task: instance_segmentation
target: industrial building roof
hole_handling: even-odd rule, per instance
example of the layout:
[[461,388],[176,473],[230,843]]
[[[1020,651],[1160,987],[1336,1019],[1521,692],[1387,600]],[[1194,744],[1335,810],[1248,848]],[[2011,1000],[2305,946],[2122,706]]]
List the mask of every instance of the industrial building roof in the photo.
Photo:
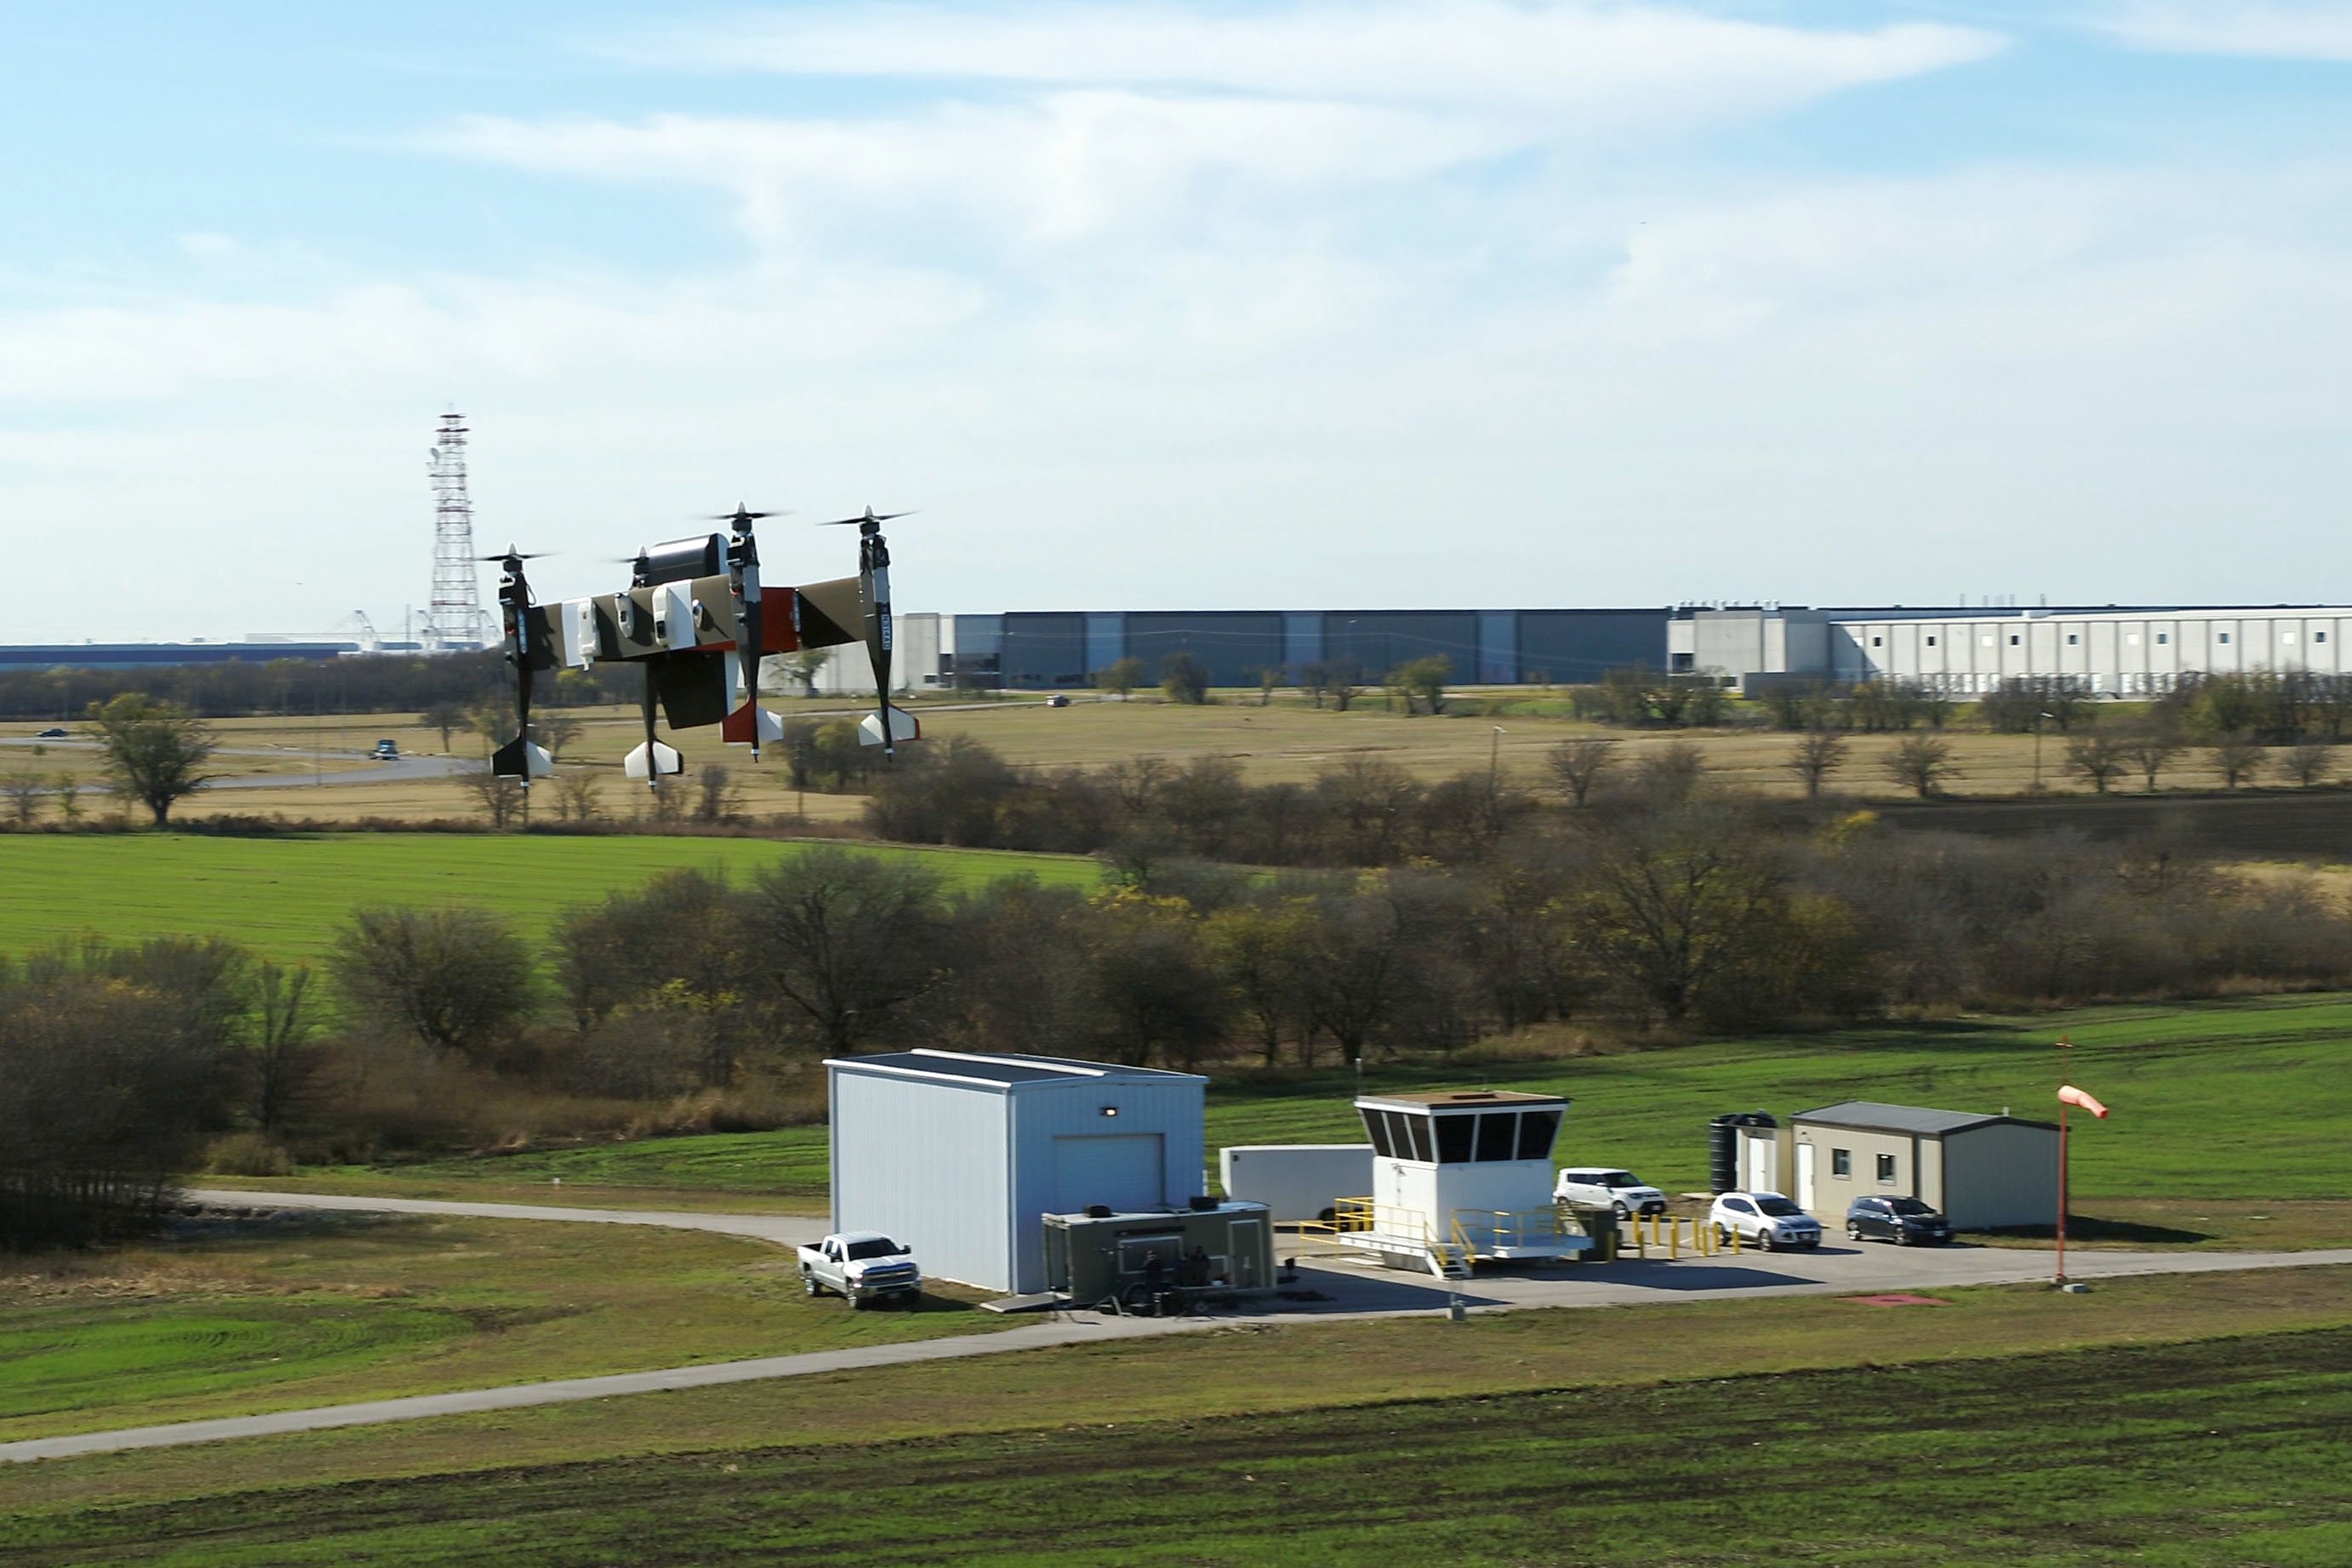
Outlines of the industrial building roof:
[[1019,1054],[978,1054],[919,1047],[913,1051],[829,1059],[826,1065],[910,1075],[1009,1085],[1030,1082],[1112,1079],[1199,1080],[1197,1075],[1145,1068]]
[[1792,1121],[1927,1135],[1944,1135],[1981,1125],[2006,1123],[2037,1125],[2049,1124],[2000,1114],[1961,1113],[1871,1102],[1845,1102],[1798,1113]]

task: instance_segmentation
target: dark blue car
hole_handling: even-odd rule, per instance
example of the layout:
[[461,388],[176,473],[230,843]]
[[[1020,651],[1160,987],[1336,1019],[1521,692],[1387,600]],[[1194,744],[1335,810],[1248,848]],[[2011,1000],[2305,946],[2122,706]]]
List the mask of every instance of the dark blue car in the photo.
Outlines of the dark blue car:
[[1898,1245],[1944,1244],[1953,1238],[1950,1223],[1944,1216],[1917,1198],[1904,1197],[1866,1197],[1854,1199],[1849,1208],[1844,1229],[1849,1239],[1874,1239],[1893,1241]]

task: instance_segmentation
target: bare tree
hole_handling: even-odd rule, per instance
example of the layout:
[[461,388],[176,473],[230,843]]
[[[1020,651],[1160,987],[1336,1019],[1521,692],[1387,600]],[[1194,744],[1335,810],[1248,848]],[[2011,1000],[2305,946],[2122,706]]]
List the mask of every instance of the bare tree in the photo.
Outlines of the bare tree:
[[466,710],[463,706],[453,701],[444,700],[427,706],[420,714],[417,727],[439,732],[444,753],[449,750],[453,733],[467,727],[468,722]]
[[2217,736],[2205,747],[2213,768],[2221,774],[2227,788],[2233,790],[2259,777],[2267,758],[2262,746],[2243,731],[2229,731]]
[[846,1055],[889,1029],[899,1011],[939,982],[946,967],[939,953],[943,914],[938,876],[910,861],[819,846],[783,860],[760,874],[751,898],[751,975],[766,988],[783,1015],[805,1027],[826,1055]]
[[1952,744],[1931,734],[1906,734],[1882,761],[1883,769],[1892,780],[1914,790],[1923,800],[1940,792],[1947,782],[1959,774],[1952,759]]
[[2289,749],[2281,759],[2282,769],[2300,787],[2308,789],[2325,781],[2333,768],[2333,755],[2329,747],[2322,741],[2305,741]]
[[574,716],[558,712],[543,714],[534,719],[531,727],[532,740],[548,753],[551,760],[560,759],[563,748],[578,740],[583,732],[583,723]]
[[346,1002],[362,1015],[389,1016],[426,1046],[478,1060],[488,1057],[527,1014],[535,985],[532,953],[499,918],[482,911],[377,908],[354,910],[329,957],[331,972]]
[[78,822],[83,815],[83,810],[79,802],[81,786],[76,775],[69,771],[60,771],[55,778],[52,792],[61,817],[69,824]]
[[26,771],[17,771],[0,779],[0,797],[5,797],[9,818],[18,829],[30,828],[37,819],[47,784],[43,775]]
[[1654,803],[1678,805],[1689,800],[1696,789],[1706,770],[1705,754],[1699,747],[1687,741],[1677,740],[1646,749],[1636,763],[1636,788]]
[[1189,650],[1181,649],[1162,659],[1160,686],[1169,702],[1189,706],[1198,706],[1207,703],[1212,674],[1207,664]]
[[1124,701],[1142,681],[1144,668],[1142,659],[1128,654],[1094,673],[1093,683],[1097,689],[1115,695]]
[[697,777],[697,790],[694,813],[696,821],[716,823],[731,821],[741,814],[743,789],[733,778],[730,769],[720,764],[709,764],[700,768]]
[[264,959],[255,968],[252,985],[253,1013],[245,1062],[249,1090],[247,1103],[253,1116],[265,1132],[278,1132],[315,1100],[324,1054],[311,1038],[313,1022],[307,1003],[313,971],[305,964],[287,968]]
[[804,699],[813,699],[818,695],[817,681],[832,656],[834,651],[830,647],[798,651],[775,656],[773,664],[784,677],[799,688],[794,695]]
[[1618,741],[1603,738],[1580,738],[1561,741],[1549,749],[1545,758],[1556,784],[1568,794],[1575,807],[1584,806],[1592,789],[1614,759]]
[[2070,739],[2065,750],[2065,768],[2092,784],[2096,794],[2108,794],[2112,785],[2127,772],[2131,765],[2126,744],[2105,733],[2090,733]]
[[126,692],[89,709],[106,755],[108,771],[121,797],[138,800],[151,810],[155,827],[165,827],[173,806],[210,781],[200,770],[215,748],[215,740],[208,726],[173,705]]
[[1804,784],[1808,799],[1818,799],[1827,777],[1844,765],[1850,756],[1851,745],[1834,730],[1817,727],[1801,736],[1796,741],[1785,764]]
[[487,767],[457,776],[457,787],[475,802],[494,831],[502,831],[521,819],[527,808],[527,796],[519,779],[491,773]]
[[576,768],[555,776],[553,785],[559,821],[586,822],[595,821],[600,813],[601,776],[583,768]]
[[2142,775],[2146,792],[2155,793],[2160,772],[2178,759],[2187,748],[2177,734],[2167,728],[2157,726],[2124,738],[2120,747],[2123,756]]

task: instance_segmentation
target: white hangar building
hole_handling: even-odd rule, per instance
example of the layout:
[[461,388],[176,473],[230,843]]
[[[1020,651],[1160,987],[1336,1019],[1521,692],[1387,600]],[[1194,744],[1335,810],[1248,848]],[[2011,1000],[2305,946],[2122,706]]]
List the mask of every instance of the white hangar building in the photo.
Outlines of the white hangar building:
[[989,1055],[920,1049],[829,1060],[832,1221],[835,1230],[878,1229],[910,1246],[925,1272],[985,1289],[1028,1293],[1046,1289],[1043,1215],[1082,1213],[1093,1205],[1123,1214],[1183,1207],[1203,1191],[1204,1078],[1185,1073],[1017,1054]]
[[2270,670],[2352,674],[2352,608],[2322,606],[2106,610],[2028,608],[1920,612],[1736,608],[1681,612],[1668,624],[1668,665],[1680,671],[1716,672],[1739,678],[1744,688],[1758,675],[1847,685],[1880,680],[1913,683],[1958,697],[1996,691],[2004,680],[2054,678],[2089,695],[2115,697],[2153,696],[2173,689],[2182,676]]

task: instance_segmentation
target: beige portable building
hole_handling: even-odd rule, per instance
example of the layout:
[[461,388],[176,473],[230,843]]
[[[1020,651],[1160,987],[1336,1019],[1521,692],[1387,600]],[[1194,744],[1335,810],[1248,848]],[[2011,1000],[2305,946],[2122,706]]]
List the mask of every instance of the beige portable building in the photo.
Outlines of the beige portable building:
[[1868,1102],[1847,1102],[1798,1113],[1788,1126],[1789,1196],[1831,1228],[1842,1225],[1850,1201],[1863,1196],[1910,1196],[1944,1212],[1956,1228],[1979,1229],[2052,1223],[2058,1201],[2058,1129],[2052,1124],[1998,1114],[1961,1113]]

